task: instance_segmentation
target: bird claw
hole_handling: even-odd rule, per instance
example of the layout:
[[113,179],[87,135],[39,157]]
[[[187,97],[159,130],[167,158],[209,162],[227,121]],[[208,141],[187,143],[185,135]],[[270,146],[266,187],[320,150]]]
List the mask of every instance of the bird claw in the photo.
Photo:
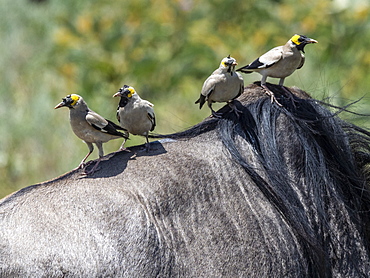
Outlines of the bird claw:
[[79,169],[83,169],[86,165],[86,163],[84,162],[82,162],[74,169],[78,170]]
[[99,168],[98,166],[101,160],[99,159],[96,163],[91,170],[87,171],[86,167],[85,166],[84,173],[81,175],[88,176],[93,174],[99,170],[100,170],[100,166]]
[[237,108],[235,104],[234,105],[233,101],[229,101],[231,102],[228,102],[229,106],[239,119],[240,114],[244,113],[243,112]]
[[221,118],[222,118],[222,113],[218,113],[213,110],[211,110],[212,114],[211,113],[210,117]]
[[269,95],[271,99],[271,103],[275,103],[274,102],[279,106],[282,107],[282,104],[279,103],[274,94],[272,91],[270,91],[266,85],[261,85],[264,89],[266,94],[268,94]]
[[96,167],[94,166],[90,171],[86,171],[85,169],[84,175],[88,176],[93,174],[101,169],[100,167]]

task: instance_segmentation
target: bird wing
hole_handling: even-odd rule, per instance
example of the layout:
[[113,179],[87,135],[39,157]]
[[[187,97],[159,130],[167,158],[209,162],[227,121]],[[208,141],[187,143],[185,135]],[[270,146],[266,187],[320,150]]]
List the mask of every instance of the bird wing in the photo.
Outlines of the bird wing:
[[240,85],[239,92],[237,96],[235,98],[239,97],[244,91],[244,85],[242,82]]
[[209,96],[213,91],[215,87],[215,86],[218,82],[221,77],[220,75],[210,75],[205,81],[202,87],[201,94],[207,98],[209,97]]
[[248,66],[249,69],[266,68],[270,67],[280,61],[283,55],[282,48],[282,46],[279,46],[272,49],[261,56],[249,65]]
[[203,84],[201,92],[200,97],[195,103],[195,104],[199,103],[200,105],[200,109],[201,109],[205,102],[207,100],[214,90],[216,83],[218,82],[217,77],[220,78],[222,78],[218,75],[213,74],[207,78]]
[[106,133],[113,135],[124,137],[128,137],[116,129],[124,130],[124,129],[112,122],[104,118],[98,114],[92,111],[89,111],[86,116],[86,120],[91,126],[100,131]]
[[86,116],[86,120],[90,125],[94,125],[96,127],[94,128],[104,129],[104,127],[108,125],[108,121],[98,114],[92,111],[89,111]]
[[[283,55],[282,48],[282,46],[279,46],[272,49],[264,54],[248,65],[237,70],[239,71],[240,69],[243,73],[243,71],[249,69],[253,70],[254,69],[261,69],[270,67],[280,61]],[[247,70],[246,73],[248,73]]]
[[204,81],[201,92],[200,97],[195,103],[195,104],[199,103],[200,105],[200,109],[201,109],[205,102],[210,96],[213,92],[217,83],[219,83],[221,81],[226,79],[226,77],[222,72],[220,69],[217,69]]
[[147,116],[150,121],[152,124],[150,131],[153,131],[156,125],[156,121],[154,111],[152,107],[154,107],[154,104],[146,100],[141,100],[142,102],[146,107],[147,112]]
[[151,131],[153,131],[156,125],[156,121],[154,112],[152,111],[148,111],[147,115],[152,124],[152,126],[150,130]]
[[305,57],[303,53],[301,53],[301,61],[300,65],[296,68],[298,69],[302,68],[305,62]]

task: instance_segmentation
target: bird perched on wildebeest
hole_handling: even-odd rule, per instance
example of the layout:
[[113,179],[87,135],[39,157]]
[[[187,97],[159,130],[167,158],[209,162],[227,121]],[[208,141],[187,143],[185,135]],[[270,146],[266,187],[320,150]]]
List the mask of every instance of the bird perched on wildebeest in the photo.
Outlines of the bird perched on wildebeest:
[[[87,144],[89,151],[87,155],[83,159],[77,168],[84,167],[86,160],[93,151],[94,149],[93,143],[95,143],[99,151],[99,159],[92,169],[85,174],[91,174],[95,172],[100,161],[104,154],[103,147],[103,143],[107,142],[113,139],[122,138],[127,139],[128,135],[126,131],[118,125],[104,118],[95,112],[89,109],[82,97],[76,94],[69,94],[54,108],[56,109],[63,107],[68,107],[70,112],[70,123],[74,133]],[[123,133],[117,130],[123,130]]]
[[274,94],[267,88],[266,83],[267,77],[280,78],[279,84],[283,89],[289,93],[283,86],[285,78],[293,73],[296,69],[300,69],[303,65],[305,61],[304,52],[304,47],[308,44],[317,43],[317,41],[302,35],[295,34],[285,45],[276,47],[267,52],[248,65],[235,70],[245,73],[259,72],[262,76],[261,85],[271,97],[271,102],[275,101],[279,104],[276,100]]
[[228,102],[232,109],[237,112],[236,108],[231,103],[232,100],[236,98],[242,93],[244,89],[244,85],[243,78],[240,74],[235,72],[235,67],[237,64],[236,60],[230,56],[223,58],[218,69],[215,70],[205,81],[202,88],[201,92],[200,97],[194,104],[200,103],[200,110],[207,100],[208,106],[211,110],[213,116],[217,116],[216,112],[212,108],[212,103],[217,102]]
[[[119,89],[117,93],[112,96],[121,98],[117,109],[117,118],[120,123],[121,127],[128,131],[130,133],[134,135],[140,135],[146,137],[146,150],[149,151],[149,142],[148,137],[149,131],[153,131],[156,125],[156,121],[153,107],[154,105],[148,101],[140,98],[140,97],[133,87],[125,85]],[[124,149],[124,144],[126,140],[125,139],[120,149]]]

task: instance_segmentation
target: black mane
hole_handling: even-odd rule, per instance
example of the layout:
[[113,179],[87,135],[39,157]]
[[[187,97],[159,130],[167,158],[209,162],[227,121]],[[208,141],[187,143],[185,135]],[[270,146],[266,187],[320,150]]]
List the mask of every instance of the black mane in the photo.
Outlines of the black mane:
[[[227,105],[217,112],[222,114],[222,118],[209,118],[187,130],[169,135],[155,135],[151,138],[169,138],[179,140],[190,138],[212,130],[217,130],[221,140],[233,160],[249,174],[258,188],[280,213],[291,228],[292,232],[301,242],[303,253],[308,259],[309,274],[316,276],[320,269],[319,277],[334,275],[330,266],[335,265],[339,274],[349,268],[354,271],[347,276],[365,276],[367,270],[359,268],[357,263],[364,254],[369,254],[370,231],[370,196],[369,192],[370,132],[342,120],[299,89],[291,88],[294,95],[294,103],[286,96],[279,86],[269,85],[276,95],[283,108],[271,104],[269,99],[256,84],[246,87],[244,94],[233,102],[242,113],[238,117]],[[251,145],[259,163],[253,163],[243,152],[243,141]],[[365,238],[366,249],[356,246],[355,241],[346,236],[350,232],[355,239]],[[351,265],[340,265],[344,262]]]

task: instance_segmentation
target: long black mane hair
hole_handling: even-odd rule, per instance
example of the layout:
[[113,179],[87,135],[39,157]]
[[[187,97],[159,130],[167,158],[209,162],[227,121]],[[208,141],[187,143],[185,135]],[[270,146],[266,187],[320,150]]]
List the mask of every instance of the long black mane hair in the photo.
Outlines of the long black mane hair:
[[[212,130],[217,130],[221,141],[232,159],[248,173],[258,188],[282,216],[298,240],[307,263],[308,275],[321,277],[334,276],[339,273],[348,277],[366,276],[369,269],[369,262],[361,263],[364,259],[369,258],[370,224],[369,166],[370,158],[370,133],[361,128],[342,120],[304,92],[295,88],[290,88],[295,96],[288,98],[283,90],[278,86],[269,85],[274,92],[282,107],[272,104],[259,86],[252,84],[245,89],[244,93],[233,103],[241,113],[237,115],[228,105],[219,110],[220,117],[211,117],[187,130],[169,135],[155,135],[151,138],[169,138],[179,140],[187,139]],[[243,141],[250,145],[258,163],[252,163],[244,151]]]

